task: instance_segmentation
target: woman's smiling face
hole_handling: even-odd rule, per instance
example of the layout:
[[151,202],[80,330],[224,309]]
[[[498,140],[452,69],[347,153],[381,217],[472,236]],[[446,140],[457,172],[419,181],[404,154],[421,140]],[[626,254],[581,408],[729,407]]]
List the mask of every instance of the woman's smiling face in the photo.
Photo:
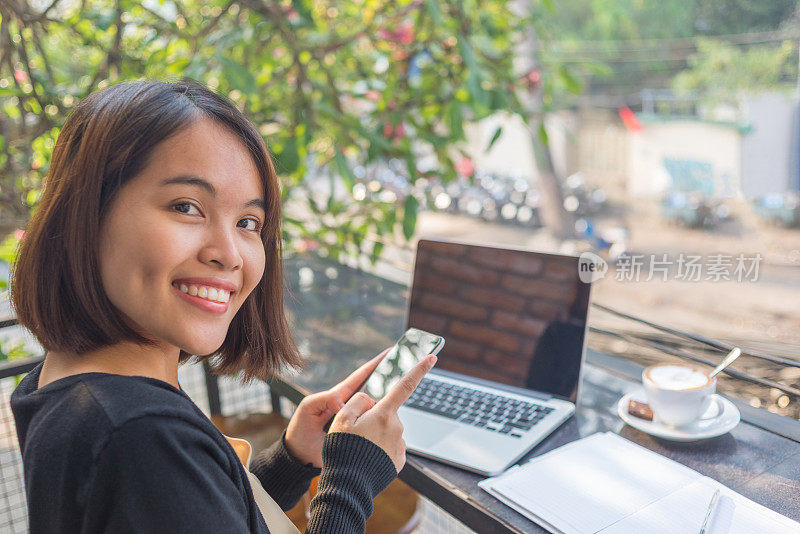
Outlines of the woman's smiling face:
[[222,345],[233,317],[262,278],[265,264],[265,252],[260,230],[265,220],[263,183],[249,151],[237,136],[211,119],[203,118],[157,145],[140,173],[121,188],[102,224],[99,257],[103,286],[111,302],[143,336],[169,348],[177,347],[191,354],[203,355],[212,353]]

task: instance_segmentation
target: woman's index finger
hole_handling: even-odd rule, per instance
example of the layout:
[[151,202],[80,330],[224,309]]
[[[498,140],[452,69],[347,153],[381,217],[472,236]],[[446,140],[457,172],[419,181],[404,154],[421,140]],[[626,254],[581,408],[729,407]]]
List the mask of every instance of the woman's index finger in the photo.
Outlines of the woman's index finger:
[[436,356],[429,355],[416,365],[396,383],[392,386],[385,396],[376,404],[376,408],[395,411],[409,398],[426,374],[436,363]]
[[331,389],[338,394],[343,401],[345,401],[354,394],[361,384],[367,379],[391,348],[387,348],[380,354],[361,366],[341,382]]

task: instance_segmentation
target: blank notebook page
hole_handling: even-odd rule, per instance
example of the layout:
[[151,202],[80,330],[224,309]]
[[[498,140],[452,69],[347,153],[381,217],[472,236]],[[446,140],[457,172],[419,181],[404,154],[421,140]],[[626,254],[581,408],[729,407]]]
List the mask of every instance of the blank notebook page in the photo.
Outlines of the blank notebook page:
[[721,489],[720,499],[710,522],[709,534],[800,534],[799,524],[742,496],[721,484],[686,467],[612,433],[599,433],[561,447],[495,478],[480,482],[481,486],[514,503],[519,511],[527,510],[536,519],[565,534],[655,534],[698,533],[715,489]]
[[518,468],[520,476],[501,476],[491,485],[494,490],[517,503],[565,533],[590,534],[598,532],[701,477],[699,473],[645,449],[613,434],[599,433],[559,448]]
[[710,518],[707,534],[797,534],[800,530],[799,524],[740,495],[710,478],[704,477],[690,485],[673,493],[600,532],[600,534],[672,534],[684,532],[693,533],[699,531],[707,512],[707,507],[717,487],[721,490],[720,497],[714,512]]

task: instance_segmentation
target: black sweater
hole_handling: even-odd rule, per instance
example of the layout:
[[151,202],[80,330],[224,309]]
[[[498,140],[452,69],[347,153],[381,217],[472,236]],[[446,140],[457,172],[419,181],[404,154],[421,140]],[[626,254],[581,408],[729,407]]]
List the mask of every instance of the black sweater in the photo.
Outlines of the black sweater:
[[[183,391],[157,379],[100,373],[84,373],[63,378],[37,389],[41,363],[24,378],[12,395],[11,403],[22,453],[31,534],[52,533],[140,532],[145,533],[265,533],[269,531],[255,502],[242,463],[221,433]],[[394,466],[387,454],[368,440],[352,434],[335,433],[326,436],[318,492],[311,504],[311,518],[307,532],[364,532],[366,519],[372,514],[372,500],[397,476]],[[300,464],[291,457],[282,440],[254,457],[250,468],[274,500],[285,510],[295,505],[320,470]]]

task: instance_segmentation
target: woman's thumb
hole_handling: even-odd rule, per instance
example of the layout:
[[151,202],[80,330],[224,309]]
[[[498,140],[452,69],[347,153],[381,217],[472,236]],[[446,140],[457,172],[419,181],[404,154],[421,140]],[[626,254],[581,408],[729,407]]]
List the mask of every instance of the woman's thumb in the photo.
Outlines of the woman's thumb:
[[375,401],[368,395],[362,392],[358,392],[350,398],[337,415],[337,418],[352,423],[367,411],[375,405]]

